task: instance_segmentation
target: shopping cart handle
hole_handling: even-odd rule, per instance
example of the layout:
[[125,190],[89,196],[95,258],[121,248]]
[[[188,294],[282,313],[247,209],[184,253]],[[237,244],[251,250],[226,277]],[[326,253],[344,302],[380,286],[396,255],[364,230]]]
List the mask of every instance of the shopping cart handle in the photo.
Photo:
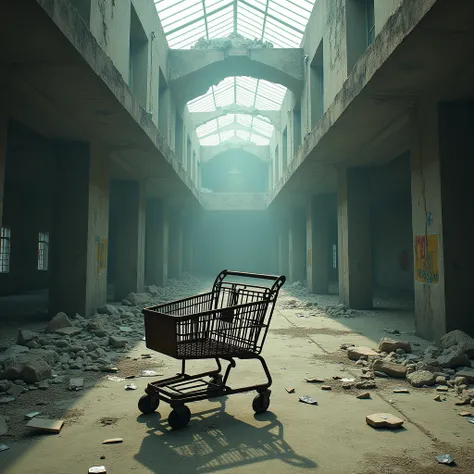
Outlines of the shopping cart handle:
[[225,269],[221,272],[221,276],[222,274],[224,279],[227,276],[235,276],[247,278],[261,279],[266,280],[270,280],[275,281],[283,277],[282,276],[276,275],[261,274],[246,272],[230,271]]

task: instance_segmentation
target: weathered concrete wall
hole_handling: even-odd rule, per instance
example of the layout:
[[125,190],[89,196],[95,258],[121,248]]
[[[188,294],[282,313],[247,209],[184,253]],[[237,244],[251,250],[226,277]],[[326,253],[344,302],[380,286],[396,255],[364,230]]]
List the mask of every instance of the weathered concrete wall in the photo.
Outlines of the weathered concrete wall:
[[15,121],[10,121],[8,127],[6,156],[3,225],[11,230],[11,242],[10,269],[9,273],[0,273],[0,294],[10,294],[49,287],[49,271],[38,271],[38,232],[51,232],[51,222],[52,188],[54,168],[54,158],[50,141]]
[[374,4],[375,22],[375,33],[378,34],[381,30],[391,15],[401,4],[403,0],[375,0]]

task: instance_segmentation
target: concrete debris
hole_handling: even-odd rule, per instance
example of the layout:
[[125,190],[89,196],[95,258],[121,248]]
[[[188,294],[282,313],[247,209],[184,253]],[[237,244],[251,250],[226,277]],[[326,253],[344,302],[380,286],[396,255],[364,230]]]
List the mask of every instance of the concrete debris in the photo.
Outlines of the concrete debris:
[[142,370],[140,374],[141,377],[153,377],[161,375],[159,374],[153,370]]
[[459,416],[464,417],[471,417],[472,415],[472,413],[467,411],[462,411],[458,413]]
[[414,372],[407,375],[407,379],[413,387],[417,387],[430,386],[435,384],[436,379],[433,373],[425,370],[418,370]]
[[125,386],[125,390],[137,390],[137,386],[135,384],[131,383]]
[[0,405],[3,405],[8,404],[16,400],[16,398],[11,396],[7,396],[5,397],[1,397],[0,400]]
[[359,346],[355,346],[347,349],[347,354],[349,359],[352,360],[356,361],[363,357],[378,357],[379,355],[378,353],[371,349],[367,347]]
[[8,433],[8,428],[7,423],[5,417],[1,416],[0,417],[0,436],[4,435]]
[[407,371],[407,367],[402,365],[387,361],[378,359],[374,361],[371,368],[375,371],[381,372],[392,377],[399,378],[405,378]]
[[131,304],[133,306],[142,306],[147,305],[150,301],[150,295],[146,293],[133,293],[133,292],[128,294],[125,298],[125,300]]
[[72,327],[66,327],[60,328],[54,331],[56,334],[63,335],[72,336],[77,334],[81,332],[83,328],[75,327],[70,326]]
[[299,398],[300,403],[301,402],[307,404],[313,405],[317,405],[319,403],[311,397],[307,395],[304,395]]
[[285,390],[290,394],[295,393],[295,389],[292,387],[287,387]]
[[422,361],[421,361],[416,364],[416,371],[428,371],[433,373],[441,371],[441,367],[436,359],[426,359]]
[[468,397],[464,397],[457,401],[455,403],[456,406],[460,406],[469,405],[471,401],[472,400]]
[[112,348],[116,349],[120,349],[126,347],[128,341],[126,338],[114,336],[110,336],[109,339],[109,344]]
[[378,413],[376,414],[370,415],[366,417],[366,423],[371,426],[375,428],[388,428],[393,429],[398,428],[402,426],[404,422],[404,420],[397,417],[393,415],[386,413]]
[[103,306],[99,308],[98,307],[97,313],[101,314],[105,314],[110,316],[119,315],[118,308],[110,304],[107,304]]
[[321,388],[323,390],[328,391],[332,390],[332,387],[328,385],[322,385]]
[[11,383],[10,380],[4,379],[2,380],[0,380],[0,393],[4,393],[7,392],[10,387]]
[[396,388],[398,389],[393,389],[393,393],[400,394],[406,394],[410,393],[408,389],[406,388]]
[[440,344],[443,349],[448,349],[452,347],[455,347],[468,356],[468,358],[474,358],[474,338],[460,330],[454,330],[444,335],[440,340]]
[[89,468],[88,473],[91,474],[106,474],[107,471],[106,470],[105,466],[93,466]]
[[470,384],[474,384],[474,368],[463,368],[457,372],[456,375],[458,377],[462,377]]
[[384,332],[385,332],[389,334],[391,334],[395,335],[400,334],[400,331],[398,329],[386,328],[385,327]]
[[368,380],[366,381],[362,381],[358,382],[355,384],[355,388],[359,389],[363,389],[368,390],[374,389],[377,387],[375,381]]
[[459,375],[455,377],[454,382],[456,386],[467,385],[468,385],[468,382],[466,377],[460,376]]
[[454,463],[454,459],[451,455],[447,454],[443,454],[435,457],[438,463],[443,464],[449,465]]
[[27,390],[24,386],[16,384],[12,384],[7,392],[7,394],[12,396],[17,397],[23,393],[27,391]]
[[379,344],[379,351],[387,352],[388,353],[398,351],[396,350],[401,349],[405,352],[408,353],[412,352],[411,344],[407,341],[403,341],[389,338],[382,338]]
[[355,345],[351,343],[343,343],[345,344],[341,344],[340,347],[342,350],[346,350],[351,347],[354,347]]
[[35,417],[27,423],[26,427],[34,429],[58,434],[61,430],[65,420],[58,420],[41,418]]
[[436,390],[439,392],[448,392],[448,390],[449,390],[447,386],[439,385],[441,386],[436,387]]
[[38,411],[36,411],[34,412],[27,413],[24,415],[24,419],[29,420],[30,420],[40,415],[42,413]]
[[370,392],[364,392],[356,396],[356,398],[361,399],[370,399],[371,397]]
[[82,378],[71,378],[69,382],[68,390],[72,391],[76,391],[81,390],[84,388],[84,379]]
[[374,376],[381,378],[388,378],[388,375],[386,373],[379,371],[374,371]]
[[470,362],[467,354],[460,349],[456,346],[452,346],[442,351],[443,352],[437,359],[441,367],[446,368],[454,368],[466,366],[470,366]]
[[442,395],[437,394],[439,395],[437,395],[434,397],[434,401],[440,402],[444,400],[446,400],[440,396]]
[[5,444],[1,443],[0,446],[0,452],[1,452],[5,451],[9,449],[9,446]]
[[58,312],[52,319],[48,324],[45,329],[45,332],[54,332],[58,329],[66,327],[72,327],[73,325],[66,314],[62,312]]
[[50,365],[42,358],[29,358],[29,360],[24,363],[21,375],[23,380],[29,384],[42,381],[51,378],[52,374],[52,370]]
[[115,376],[108,376],[107,378],[109,381],[118,382],[124,381],[125,379],[121,377]]
[[121,443],[123,442],[123,438],[110,438],[112,439],[107,439],[102,442],[102,444],[116,444]]
[[325,381],[325,380],[320,378],[314,377],[308,377],[310,378],[305,378],[305,381],[308,383],[324,383]]
[[39,334],[30,330],[20,329],[18,335],[17,340],[17,344],[23,346],[25,346],[31,348],[36,348],[40,347],[39,340]]
[[427,358],[436,359],[440,354],[441,356],[442,351],[443,350],[438,347],[433,345],[429,345],[424,351],[423,354],[425,358]]
[[436,376],[435,383],[439,385],[446,386],[447,384],[447,380],[446,376],[442,375],[444,376]]

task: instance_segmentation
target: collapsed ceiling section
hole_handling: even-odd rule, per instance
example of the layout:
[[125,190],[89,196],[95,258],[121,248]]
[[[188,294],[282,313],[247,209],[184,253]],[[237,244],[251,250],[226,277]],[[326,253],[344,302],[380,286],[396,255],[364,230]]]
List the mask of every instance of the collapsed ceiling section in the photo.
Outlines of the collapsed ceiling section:
[[[193,49],[208,44],[212,47],[212,40],[230,38],[246,39],[246,44],[253,42],[259,47],[296,48],[300,46],[315,0],[156,0],[155,4],[170,47],[176,49]],[[212,86],[205,95],[188,102],[189,112],[212,112],[221,107],[234,105],[250,107],[263,111],[275,111],[280,110],[287,89],[280,85],[248,77],[228,77],[216,86]],[[259,145],[268,145],[275,128],[267,117],[236,114],[227,114],[209,121],[195,129],[202,146],[217,145],[224,142],[247,142]]]

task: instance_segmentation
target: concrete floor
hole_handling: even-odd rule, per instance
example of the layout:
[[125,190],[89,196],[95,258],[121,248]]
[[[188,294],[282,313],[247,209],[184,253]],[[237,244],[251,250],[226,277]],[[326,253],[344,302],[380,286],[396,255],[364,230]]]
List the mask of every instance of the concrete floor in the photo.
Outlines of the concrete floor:
[[[106,375],[86,373],[86,390],[71,393],[60,387],[23,394],[15,404],[2,409],[11,419],[12,438],[0,437],[0,443],[10,444],[10,450],[0,453],[0,471],[7,474],[40,473],[84,473],[93,465],[105,465],[108,473],[155,473],[244,472],[301,473],[316,469],[322,473],[444,473],[449,468],[436,464],[435,455],[451,453],[457,461],[455,472],[472,473],[474,464],[474,426],[458,415],[453,394],[443,403],[434,401],[435,389],[411,389],[409,394],[392,394],[393,387],[406,386],[404,381],[378,379],[379,388],[371,391],[372,400],[356,399],[357,391],[344,391],[332,376],[358,376],[361,372],[338,347],[345,342],[368,345],[375,348],[386,327],[396,328],[405,333],[402,337],[419,344],[416,349],[422,350],[428,343],[413,336],[413,318],[410,311],[402,307],[357,313],[356,317],[335,319],[323,315],[303,318],[295,314],[310,314],[300,309],[284,309],[284,303],[293,298],[284,293],[280,298],[263,353],[274,376],[270,411],[261,415],[254,415],[251,405],[254,393],[241,394],[211,402],[205,401],[191,404],[192,417],[189,427],[172,433],[166,423],[170,408],[162,404],[156,414],[145,416],[138,413],[137,401],[149,379],[136,378],[137,391],[124,391],[125,381],[117,382],[108,380]],[[150,360],[134,360],[147,351],[144,342],[138,341],[135,348],[119,365],[119,375],[128,375],[144,368],[155,368],[160,374],[171,375],[179,370],[179,362],[154,354]],[[23,414],[36,409],[50,416],[64,417],[66,421],[60,435],[28,435],[24,427]],[[388,412],[406,419],[404,428],[396,431],[376,431],[365,424],[365,416],[377,412]],[[244,384],[263,379],[258,365],[239,361],[229,385]],[[334,389],[328,392],[303,380],[308,376],[318,376],[329,380]],[[308,406],[297,401],[304,393],[318,400],[318,406]],[[102,445],[103,439],[123,436],[123,444]],[[336,302],[337,296],[314,297],[313,301]],[[295,387],[296,393],[288,394],[284,387]],[[43,399],[49,404],[37,407],[35,403]]]

